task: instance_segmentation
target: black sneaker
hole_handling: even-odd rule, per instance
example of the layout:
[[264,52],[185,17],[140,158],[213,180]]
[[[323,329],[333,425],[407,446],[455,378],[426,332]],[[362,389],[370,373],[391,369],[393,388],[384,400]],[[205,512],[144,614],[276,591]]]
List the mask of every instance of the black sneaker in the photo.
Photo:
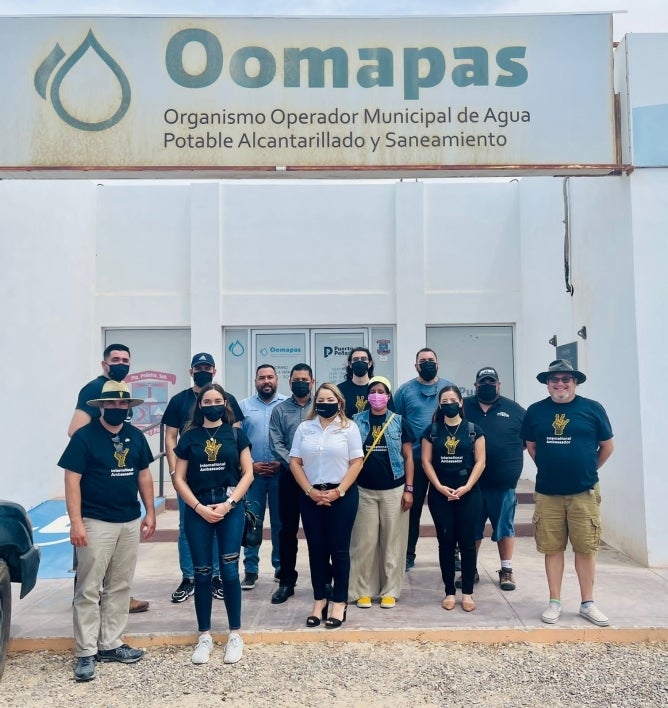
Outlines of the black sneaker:
[[[461,575],[456,579],[455,583],[455,587],[459,589],[461,589],[462,585],[462,580]],[[479,583],[480,579],[479,573],[476,571],[474,575],[474,585]]]
[[508,568],[502,568],[498,571],[499,577],[500,588],[505,591],[511,591],[515,590],[516,586],[513,575],[512,569]]
[[220,576],[213,576],[212,581],[211,590],[213,598],[219,600],[224,600],[224,591],[222,581]]
[[194,594],[194,581],[186,578],[184,578],[181,583],[171,596],[171,601],[174,603],[180,603],[185,601],[189,597]]
[[251,573],[247,572],[244,577],[241,583],[241,590],[248,590],[252,589],[256,586],[258,578],[258,573]]
[[95,655],[91,656],[81,657],[77,658],[77,663],[74,670],[74,677],[76,681],[81,682],[91,680],[95,678]]
[[109,662],[134,663],[142,658],[144,651],[141,649],[135,649],[126,644],[124,644],[114,649],[108,650],[98,650],[97,660],[101,662]]

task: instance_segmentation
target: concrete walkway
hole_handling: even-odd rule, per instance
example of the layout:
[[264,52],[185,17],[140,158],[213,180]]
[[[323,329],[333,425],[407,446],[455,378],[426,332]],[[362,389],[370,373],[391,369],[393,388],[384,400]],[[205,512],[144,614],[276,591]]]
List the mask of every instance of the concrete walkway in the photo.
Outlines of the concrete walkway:
[[[305,540],[299,542],[298,569],[300,576],[295,595],[282,605],[272,605],[269,598],[275,589],[267,541],[261,549],[261,573],[256,589],[243,592],[243,635],[246,642],[400,640],[423,639],[466,642],[509,642],[602,641],[607,642],[668,641],[668,569],[645,569],[614,549],[604,547],[598,556],[596,602],[612,621],[609,628],[597,628],[578,615],[579,594],[570,551],[567,555],[562,601],[564,609],[559,625],[547,626],[539,620],[548,598],[542,556],[537,553],[532,538],[517,538],[513,564],[517,590],[505,593],[497,587],[499,562],[495,544],[486,538],[481,548],[478,569],[482,579],[473,592],[478,608],[472,613],[464,613],[459,605],[449,613],[440,608],[443,592],[438,564],[436,539],[425,537],[418,542],[416,567],[406,574],[404,590],[394,610],[382,610],[376,601],[371,609],[349,608],[347,621],[340,630],[306,629],[305,620],[311,611],[312,601]],[[142,543],[132,593],[137,598],[150,600],[150,611],[129,617],[126,636],[129,643],[139,646],[193,643],[197,631],[192,597],[182,604],[172,604],[169,597],[180,581],[176,543],[167,541]],[[72,578],[41,581],[25,599],[18,600],[18,586],[13,585],[13,610],[10,651],[42,649],[65,650],[72,648]],[[214,600],[213,631],[219,640],[228,633],[224,603]],[[178,525],[178,512],[168,510],[158,516],[158,528],[174,530]]]

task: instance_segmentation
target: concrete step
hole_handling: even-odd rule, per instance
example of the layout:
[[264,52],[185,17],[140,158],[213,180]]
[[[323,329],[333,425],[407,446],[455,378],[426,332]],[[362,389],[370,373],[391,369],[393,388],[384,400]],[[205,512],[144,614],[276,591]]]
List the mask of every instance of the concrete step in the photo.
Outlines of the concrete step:
[[[522,479],[518,483],[517,492],[518,502],[515,519],[515,532],[517,537],[530,537],[534,535],[531,522],[533,514],[533,494],[534,484],[532,480]],[[178,505],[177,500],[175,496],[166,498],[164,506],[166,513],[160,520],[151,541],[156,542],[176,542],[178,535]],[[435,537],[435,531],[428,507],[425,502],[421,519],[420,532],[420,537],[431,538]],[[268,513],[265,517],[265,525],[263,531],[263,540],[270,540]],[[489,522],[485,530],[485,537],[490,537],[492,532]],[[303,530],[300,526],[298,538],[304,539]]]

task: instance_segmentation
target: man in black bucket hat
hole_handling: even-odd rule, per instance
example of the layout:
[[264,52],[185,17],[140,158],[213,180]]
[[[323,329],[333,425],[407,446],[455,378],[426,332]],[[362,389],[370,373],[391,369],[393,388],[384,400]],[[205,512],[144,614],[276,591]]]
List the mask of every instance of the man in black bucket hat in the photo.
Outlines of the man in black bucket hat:
[[575,369],[567,359],[552,361],[547,370],[536,375],[539,382],[547,384],[549,397],[528,407],[522,430],[527,449],[537,466],[535,511],[533,521],[537,550],[544,554],[549,593],[549,602],[541,617],[543,622],[554,625],[561,615],[561,589],[564,567],[564,553],[569,537],[575,554],[575,568],[579,583],[581,596],[580,615],[597,626],[608,626],[609,620],[593,603],[595,563],[601,537],[599,480],[598,470],[612,454],[614,447],[612,429],[607,415],[601,403],[576,395],[576,387],[587,380],[585,374]]
[[[65,471],[65,495],[70,524],[70,540],[76,550],[77,574],[73,607],[75,651],[77,662],[74,673],[76,681],[87,681],[95,678],[95,660],[132,663],[142,658],[143,651],[129,647],[122,639],[129,615],[130,586],[135,570],[140,537],[149,538],[155,529],[153,482],[149,468],[153,456],[143,433],[126,421],[129,409],[142,403],[141,399],[133,398],[125,382],[109,380],[102,387],[101,393],[87,401],[87,405],[99,409],[100,415],[74,432],[58,463]],[[138,492],[144,504],[146,517],[142,520]]]

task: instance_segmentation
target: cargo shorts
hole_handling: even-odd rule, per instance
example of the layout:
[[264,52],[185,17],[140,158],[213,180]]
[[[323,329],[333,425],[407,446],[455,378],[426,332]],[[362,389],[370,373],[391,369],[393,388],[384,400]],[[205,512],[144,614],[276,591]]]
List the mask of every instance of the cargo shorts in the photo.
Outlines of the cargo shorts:
[[599,486],[597,483],[592,489],[573,495],[546,495],[538,493],[534,494],[535,508],[532,522],[537,551],[544,554],[555,554],[565,551],[569,538],[575,553],[586,556],[595,556],[600,546],[601,538],[600,505],[601,499]]

